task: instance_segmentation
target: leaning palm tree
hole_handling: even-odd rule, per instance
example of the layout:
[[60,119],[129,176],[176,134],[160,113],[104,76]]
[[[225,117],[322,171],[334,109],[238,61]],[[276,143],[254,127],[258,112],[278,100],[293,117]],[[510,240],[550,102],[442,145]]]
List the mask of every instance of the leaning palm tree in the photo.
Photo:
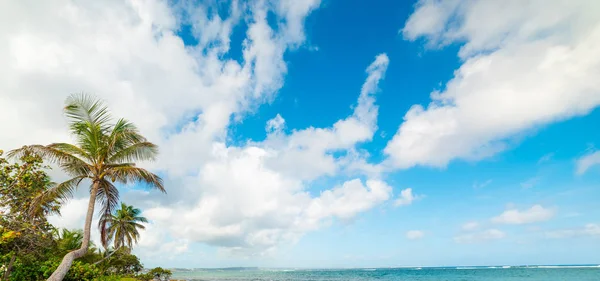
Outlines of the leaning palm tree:
[[84,234],[81,246],[65,255],[61,263],[48,280],[53,281],[61,281],[67,273],[74,260],[85,255],[88,249],[93,214],[96,203],[100,205],[102,214],[111,214],[119,203],[119,192],[113,183],[123,183],[142,182],[165,193],[162,178],[144,169],[135,166],[135,161],[141,161],[154,160],[158,152],[157,146],[144,138],[133,124],[124,119],[119,119],[113,124],[107,108],[102,101],[95,99],[83,94],[69,96],[64,111],[69,123],[70,130],[76,141],[76,145],[65,143],[55,143],[47,145],[31,145],[12,151],[8,154],[13,157],[18,157],[28,152],[33,152],[51,162],[55,163],[72,178],[51,188],[38,198],[38,204],[51,200],[58,199],[64,201],[69,199],[84,180],[90,182],[90,195],[84,228]]
[[107,248],[112,239],[115,251],[122,248],[126,248],[131,249],[134,243],[137,243],[139,236],[138,229],[145,229],[145,225],[140,224],[149,222],[146,218],[141,216],[141,210],[125,204],[126,203],[121,203],[121,207],[113,214],[103,214],[99,222],[99,226],[101,233],[101,241],[104,247]]

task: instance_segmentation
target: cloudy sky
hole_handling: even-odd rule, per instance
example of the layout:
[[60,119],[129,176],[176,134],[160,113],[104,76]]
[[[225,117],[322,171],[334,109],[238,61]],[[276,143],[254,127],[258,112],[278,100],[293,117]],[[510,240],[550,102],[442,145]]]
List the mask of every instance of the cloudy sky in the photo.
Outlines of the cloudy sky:
[[[600,185],[600,63],[600,0],[479,0],[361,1],[357,0],[203,1],[119,0],[97,1],[71,0],[43,1],[0,1],[0,148],[7,150],[26,144],[70,141],[61,109],[68,94],[79,92],[93,93],[107,102],[115,115],[133,120],[150,140],[160,145],[161,154],[157,162],[143,164],[165,178],[168,195],[135,186],[120,186],[123,201],[141,208],[150,222],[135,250],[146,266],[193,267],[259,266],[268,267],[338,267],[371,266],[600,263]],[[57,226],[81,228],[87,199],[84,188],[63,210],[63,216],[51,218]],[[53,172],[56,181],[65,178],[58,169]]]

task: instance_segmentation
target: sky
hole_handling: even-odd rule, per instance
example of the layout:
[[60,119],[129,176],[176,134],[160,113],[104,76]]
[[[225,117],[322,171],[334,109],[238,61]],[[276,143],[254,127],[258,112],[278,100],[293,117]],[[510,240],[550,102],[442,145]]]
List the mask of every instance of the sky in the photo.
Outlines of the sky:
[[[119,186],[122,202],[139,207],[150,221],[134,250],[146,266],[197,268],[243,266],[276,267],[359,267],[534,264],[599,264],[600,238],[600,82],[600,1],[590,0],[445,0],[392,1],[388,0],[305,0],[197,1],[123,0],[95,1],[74,0],[40,1],[0,1],[0,121],[0,148],[7,150],[24,145],[71,141],[61,109],[68,94],[87,92],[105,100],[114,115],[132,120],[147,138],[160,146],[160,155],[154,163],[139,163],[164,177],[167,195],[139,185]],[[56,226],[82,228],[87,202],[85,185],[62,209],[62,216],[49,218]],[[59,169],[49,171],[56,182],[66,179]],[[92,238],[98,242],[98,231],[93,229]]]

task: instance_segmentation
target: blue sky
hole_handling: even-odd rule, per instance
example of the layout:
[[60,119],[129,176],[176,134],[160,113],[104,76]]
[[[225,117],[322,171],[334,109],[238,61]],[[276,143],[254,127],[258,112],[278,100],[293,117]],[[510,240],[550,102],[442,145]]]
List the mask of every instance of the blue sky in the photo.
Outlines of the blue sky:
[[[161,157],[154,163],[142,163],[166,178],[167,196],[136,186],[120,186],[123,201],[141,208],[151,222],[134,250],[147,266],[188,267],[260,266],[265,267],[348,267],[522,264],[597,264],[600,247],[600,188],[600,130],[600,84],[600,21],[595,13],[600,7],[595,1],[508,1],[394,1],[320,0],[219,2],[215,1],[116,1],[101,5],[64,1],[52,6],[29,9],[26,3],[12,3],[1,9],[0,17],[15,23],[13,28],[0,29],[0,37],[8,47],[0,47],[0,60],[8,62],[0,70],[0,116],[19,120],[0,127],[15,133],[0,137],[0,144],[8,149],[26,143],[42,143],[69,140],[59,111],[65,96],[74,91],[91,92],[106,100],[116,116],[124,116],[138,124],[142,132],[161,147]],[[63,216],[52,220],[57,226],[80,228],[87,200],[85,189],[63,208]],[[55,179],[65,177],[54,170]]]

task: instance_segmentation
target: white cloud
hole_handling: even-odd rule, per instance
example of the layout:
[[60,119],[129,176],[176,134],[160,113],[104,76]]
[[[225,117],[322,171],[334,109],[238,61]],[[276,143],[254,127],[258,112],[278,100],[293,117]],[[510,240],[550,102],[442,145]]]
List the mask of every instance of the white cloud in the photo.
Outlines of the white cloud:
[[398,198],[394,201],[395,206],[406,206],[414,203],[412,202],[419,199],[423,196],[419,195],[414,195],[412,191],[412,188],[408,188],[403,190],[402,190]]
[[[365,180],[351,179],[336,187],[323,190],[320,195],[315,197],[306,192],[306,182],[325,175],[335,175],[347,165],[360,161],[362,156],[335,158],[330,153],[344,151],[353,156],[354,145],[371,138],[376,129],[377,108],[373,103],[378,81],[382,79],[388,62],[387,56],[379,55],[367,70],[368,75],[352,116],[337,122],[330,128],[310,128],[303,130],[295,130],[288,134],[283,131],[285,120],[279,115],[267,122],[266,128],[268,135],[264,142],[251,142],[242,147],[228,146],[221,142],[213,142],[208,161],[204,162],[197,175],[184,178],[185,186],[192,195],[182,193],[181,197],[189,198],[188,204],[149,208],[144,214],[159,227],[166,229],[171,239],[183,242],[201,242],[220,247],[219,253],[227,255],[268,255],[274,252],[278,245],[295,241],[308,231],[315,230],[334,219],[347,220],[389,199],[393,190],[386,183],[376,179]],[[353,136],[357,128],[366,132],[357,137]],[[194,190],[199,185],[202,190]]]
[[404,121],[385,149],[393,166],[403,168],[419,165],[442,167],[454,159],[477,160],[491,156],[506,149],[519,136],[546,124],[588,113],[600,104],[600,84],[596,83],[600,73],[600,20],[596,12],[600,7],[600,2],[559,0],[509,1],[480,0],[466,2],[421,0],[402,31],[405,37],[410,40],[424,38],[430,46],[441,46],[454,42],[465,42],[458,53],[464,62],[442,89],[432,92],[430,105],[425,106],[415,105],[404,115]]
[[[267,166],[283,172],[287,175],[306,180],[312,180],[325,175],[334,175],[342,169],[353,170],[378,170],[364,161],[366,157],[355,149],[356,145],[371,140],[377,128],[377,120],[378,108],[375,104],[375,94],[378,89],[378,84],[384,77],[389,63],[389,59],[386,54],[379,54],[375,59],[373,63],[367,67],[367,78],[362,87],[357,103],[351,116],[337,121],[331,127],[325,128],[310,127],[302,130],[294,130],[288,135],[282,133],[278,130],[271,130],[264,142],[255,145],[263,147],[277,154],[277,157],[271,157],[267,163]],[[276,117],[267,123],[269,129],[276,121],[278,128],[284,127],[285,119]],[[336,160],[332,155],[333,152],[345,152],[346,156]]]
[[[142,236],[137,251],[147,257],[187,251],[190,243],[200,242],[219,247],[222,253],[250,255],[268,254],[281,243],[292,243],[305,233],[335,220],[348,220],[390,199],[392,188],[379,179],[380,167],[367,162],[367,154],[356,146],[371,140],[377,129],[378,108],[374,101],[379,81],[383,79],[389,62],[387,55],[379,54],[366,70],[367,77],[351,115],[325,128],[310,127],[285,133],[285,119],[279,114],[266,125],[268,136],[264,142],[249,142],[239,146],[227,144],[230,125],[256,109],[258,105],[272,100],[283,83],[287,70],[284,54],[305,44],[304,19],[321,4],[318,0],[253,1],[244,4],[232,0],[227,16],[219,15],[211,3],[181,2],[172,7],[170,2],[158,0],[109,2],[99,6],[94,2],[76,2],[61,0],[49,4],[32,1],[1,2],[0,12],[0,118],[19,122],[0,122],[0,130],[12,133],[0,135],[0,143],[8,149],[31,143],[70,141],[61,111],[65,97],[74,92],[87,91],[107,101],[115,116],[128,118],[139,126],[143,134],[161,147],[158,162],[142,164],[164,174],[168,192],[166,196],[156,192],[122,189],[123,201],[141,208],[152,222]],[[79,195],[64,208],[60,226],[81,227],[86,200]],[[340,183],[322,187],[321,195],[313,195],[306,191],[314,179],[325,177]],[[186,46],[177,35],[181,23],[189,24],[197,46]],[[232,42],[232,30],[244,22],[247,28],[243,42]],[[229,58],[231,44],[241,44],[242,58]],[[266,15],[271,14],[278,28],[271,28]]]
[[577,175],[581,175],[583,174],[589,169],[593,166],[600,164],[600,151],[596,151],[587,154],[577,159],[576,166],[576,173]]
[[474,221],[470,221],[472,222],[468,222],[462,225],[462,230],[467,231],[471,231],[475,230],[479,228],[479,223]]
[[271,133],[279,131],[283,129],[285,121],[281,116],[280,114],[277,114],[276,117],[275,117],[267,122],[266,128],[265,128],[267,132]]
[[[65,228],[71,230],[75,230],[82,229],[84,224],[85,220],[86,213],[89,202],[89,198],[81,198],[79,199],[70,199],[67,203],[62,205],[60,211],[60,215],[53,215],[48,217],[48,222],[58,228]],[[92,231],[91,236],[91,240],[98,248],[101,245],[100,234],[96,231]],[[99,218],[95,216],[92,221],[92,227],[98,225]]]
[[82,228],[89,200],[86,197],[81,199],[73,199],[68,202],[62,206],[60,212],[62,213],[59,215],[53,215],[48,218],[49,222],[57,227],[61,228],[74,229],[78,229]]
[[417,230],[411,230],[406,232],[406,238],[410,240],[415,240],[423,238],[425,234],[423,231]]
[[540,205],[535,205],[530,208],[522,211],[513,208],[505,211],[501,214],[491,219],[492,223],[507,224],[527,224],[531,223],[547,221],[554,217],[555,211],[551,209],[547,209]]
[[487,230],[479,232],[465,234],[459,235],[454,237],[454,241],[457,243],[477,243],[492,240],[496,240],[501,239],[506,237],[505,233],[497,229],[487,229]]
[[368,180],[365,187],[359,179],[357,179],[345,182],[343,185],[324,192],[318,197],[312,200],[306,212],[310,215],[311,219],[324,217],[333,216],[343,219],[349,219],[361,212],[369,209],[382,202],[388,200],[391,194],[392,188],[382,181],[376,180]]
[[[140,238],[138,243],[134,250],[135,253],[147,258],[154,260],[158,258],[164,259],[165,258],[171,259],[188,251],[189,243],[187,239],[172,239],[168,232],[169,230],[158,226],[152,223],[147,223],[144,230],[140,230]],[[161,216],[160,214],[156,213],[148,215],[150,212],[145,211],[143,215],[148,217]],[[164,212],[170,215],[170,210],[165,209]],[[156,211],[155,209],[151,211]]]
[[589,223],[583,227],[571,229],[567,229],[550,231],[546,232],[546,236],[549,238],[561,238],[578,237],[587,236],[596,237],[600,237],[600,224]]
[[172,238],[184,241],[201,242],[220,247],[221,254],[250,255],[269,255],[279,244],[294,242],[306,232],[317,229],[333,219],[348,220],[360,213],[368,210],[389,199],[393,190],[386,183],[376,179],[365,180],[351,179],[331,189],[324,189],[320,195],[315,197],[306,192],[306,183],[313,179],[327,175],[334,176],[346,166],[362,159],[360,155],[355,158],[333,158],[332,152],[348,151],[348,155],[353,155],[354,146],[371,138],[376,129],[377,108],[373,96],[377,89],[377,84],[383,77],[389,60],[386,55],[379,55],[367,69],[367,78],[352,116],[337,122],[330,128],[310,128],[303,130],[295,130],[288,134],[283,131],[285,120],[279,114],[267,122],[266,128],[268,135],[264,142],[251,142],[242,147],[228,146],[221,142],[213,142],[208,161],[204,162],[197,175],[184,179],[190,187],[201,186],[201,194],[184,206],[156,207],[144,213],[157,224],[168,229]]
[[314,198],[304,191],[301,182],[285,177],[263,166],[262,162],[267,155],[261,148],[252,147],[241,150],[223,147],[225,156],[220,161],[208,164],[199,180],[204,189],[204,194],[195,206],[150,209],[143,213],[156,224],[168,229],[173,237],[193,241],[202,242],[221,247],[233,253],[259,253],[272,251],[278,244],[294,241],[307,231],[319,228],[325,221],[336,218],[346,220],[388,199],[391,193],[391,188],[381,181],[369,180],[364,184],[359,180],[349,180],[340,186],[325,191],[319,196]]

